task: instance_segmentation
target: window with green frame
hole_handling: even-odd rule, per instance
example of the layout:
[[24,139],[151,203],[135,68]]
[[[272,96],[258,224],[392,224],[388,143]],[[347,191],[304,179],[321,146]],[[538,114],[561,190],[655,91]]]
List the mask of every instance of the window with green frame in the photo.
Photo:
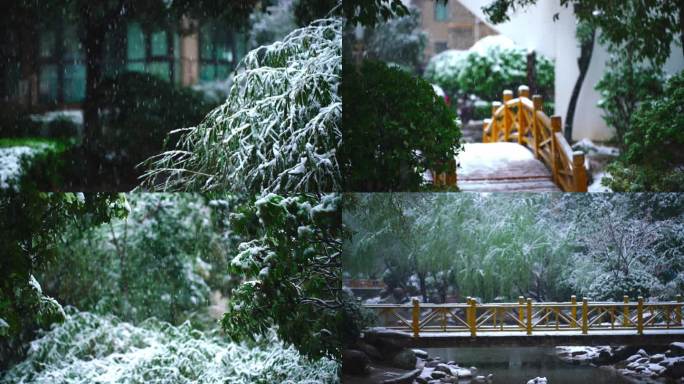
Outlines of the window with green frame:
[[449,13],[448,4],[446,1],[442,0],[435,0],[434,7],[434,20],[439,22],[448,21],[449,19]]
[[169,81],[178,82],[180,79],[180,51],[178,34],[168,30],[157,30],[149,32],[145,31],[140,24],[136,22],[128,23],[127,34],[126,61],[126,69],[130,71],[147,72],[154,75]]
[[39,37],[39,102],[47,104],[79,103],[85,98],[85,92],[86,72],[82,45],[77,35],[75,26],[68,26],[60,25],[53,29],[42,31]]
[[200,71],[199,75],[200,81],[209,81],[227,79],[230,75],[231,71],[235,68],[236,64],[245,53],[246,45],[245,35],[241,33],[230,30],[223,23],[206,23],[201,26],[199,36],[200,52]]

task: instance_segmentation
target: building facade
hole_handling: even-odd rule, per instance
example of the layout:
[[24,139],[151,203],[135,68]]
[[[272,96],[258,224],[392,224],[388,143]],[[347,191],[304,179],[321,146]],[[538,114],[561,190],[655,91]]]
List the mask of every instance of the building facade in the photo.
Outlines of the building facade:
[[451,0],[446,2],[439,0],[412,0],[412,4],[420,10],[422,27],[428,34],[428,43],[424,52],[426,60],[443,51],[451,49],[464,50],[469,48],[477,41],[485,36],[497,34],[497,32],[491,28],[462,5],[460,0]]
[[[208,22],[197,26],[195,33],[183,34],[179,31],[187,28],[189,21],[184,20],[181,24],[164,29],[151,30],[136,22],[124,24],[109,32],[104,50],[104,75],[109,76],[126,71],[149,73],[174,83],[185,86],[227,78],[247,51],[247,37],[245,33],[231,29],[223,23]],[[85,53],[74,25],[59,23],[53,27],[39,32],[35,50],[35,57],[24,57],[10,58],[12,65],[6,67],[3,100],[14,102],[37,109],[78,108],[85,97],[86,79]]]

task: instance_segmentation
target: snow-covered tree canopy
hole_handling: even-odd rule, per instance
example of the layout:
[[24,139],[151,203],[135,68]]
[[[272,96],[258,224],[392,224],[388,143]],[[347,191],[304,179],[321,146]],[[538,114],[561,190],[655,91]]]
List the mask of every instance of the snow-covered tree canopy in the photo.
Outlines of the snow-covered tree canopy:
[[342,100],[338,93],[342,67],[341,57],[342,19],[320,19],[309,26],[293,31],[282,41],[253,50],[246,55],[235,75],[232,89],[225,103],[210,113],[197,127],[185,128],[177,148],[151,158],[146,162],[149,168],[143,176],[143,185],[153,189],[166,190],[226,190],[261,192],[315,192],[338,189],[340,181],[336,149],[341,141]]

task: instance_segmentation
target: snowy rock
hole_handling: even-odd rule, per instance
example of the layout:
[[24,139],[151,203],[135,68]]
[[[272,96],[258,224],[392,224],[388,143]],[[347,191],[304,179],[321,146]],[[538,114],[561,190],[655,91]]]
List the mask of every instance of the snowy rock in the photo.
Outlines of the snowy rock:
[[665,355],[663,354],[656,354],[650,357],[650,362],[655,363],[657,363],[662,361],[665,359]]
[[428,354],[426,351],[418,349],[414,349],[412,350],[416,356],[422,359],[426,359],[428,358]]
[[671,355],[674,356],[684,356],[684,343],[682,342],[674,342],[669,345],[669,350],[671,351]]
[[547,384],[547,380],[546,377],[537,377],[533,379],[532,379],[527,382],[527,384]]

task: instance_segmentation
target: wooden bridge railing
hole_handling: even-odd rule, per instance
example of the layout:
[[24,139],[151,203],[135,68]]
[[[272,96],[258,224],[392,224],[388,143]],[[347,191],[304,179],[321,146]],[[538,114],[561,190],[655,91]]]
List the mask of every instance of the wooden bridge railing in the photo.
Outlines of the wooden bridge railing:
[[551,171],[554,182],[565,192],[587,192],[587,176],[584,164],[584,154],[578,151],[574,152],[564,137],[561,130],[561,116],[548,117],[543,111],[543,98],[539,95],[535,95],[529,100],[529,88],[523,85],[518,88],[518,97],[513,99],[513,92],[509,90],[503,91],[503,102],[493,102],[492,107],[492,118],[484,120],[483,135],[483,143],[500,142],[516,142],[529,148],[539,160],[545,163]]
[[443,304],[421,303],[415,298],[411,304],[365,304],[365,308],[377,310],[386,328],[411,332],[415,338],[422,332],[469,332],[472,337],[476,337],[478,332],[509,332],[516,331],[530,335],[537,331],[580,331],[585,335],[594,330],[634,330],[641,336],[646,329],[683,329],[682,316],[682,296],[677,294],[677,301],[661,302],[645,302],[641,296],[634,303],[625,295],[623,302],[589,302],[586,297],[579,303],[573,294],[570,302],[537,302],[519,297],[518,303],[502,303],[478,304],[474,299],[468,298],[466,303],[453,303]]

